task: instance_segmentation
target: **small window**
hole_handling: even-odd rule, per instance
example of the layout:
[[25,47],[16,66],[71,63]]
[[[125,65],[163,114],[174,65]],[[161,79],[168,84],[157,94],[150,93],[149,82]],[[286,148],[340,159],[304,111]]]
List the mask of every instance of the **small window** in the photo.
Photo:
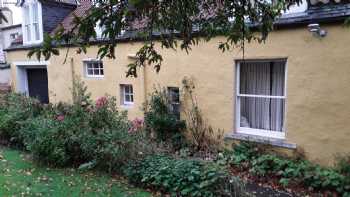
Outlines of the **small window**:
[[239,62],[237,65],[237,79],[236,116],[237,133],[256,135],[267,137],[278,138],[284,138],[285,136],[284,128],[285,124],[285,104],[286,100],[285,83],[286,62],[284,60],[276,61],[263,60],[259,61],[249,61]]
[[168,95],[170,107],[171,112],[175,115],[178,120],[180,119],[180,92],[178,87],[168,87]]
[[104,69],[103,62],[101,61],[97,61],[97,60],[95,61],[86,61],[85,64],[85,68],[86,76],[89,77],[104,77]]
[[10,35],[10,39],[13,40],[17,39],[19,35],[19,33],[13,33],[11,34]]
[[133,105],[134,103],[134,99],[133,86],[128,84],[122,84],[121,86],[120,84],[121,94],[121,105]]

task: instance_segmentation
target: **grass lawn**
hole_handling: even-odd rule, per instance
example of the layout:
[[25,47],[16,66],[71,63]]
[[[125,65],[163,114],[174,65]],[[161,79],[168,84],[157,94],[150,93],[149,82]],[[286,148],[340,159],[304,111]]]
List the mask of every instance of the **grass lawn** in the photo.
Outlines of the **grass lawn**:
[[28,160],[26,155],[19,151],[9,149],[0,147],[0,197],[13,196],[50,196],[64,197],[87,196],[105,196],[128,197],[151,197],[150,193],[134,188],[119,180],[114,179],[106,175],[94,172],[80,173],[73,169],[52,169],[44,167],[39,167]]

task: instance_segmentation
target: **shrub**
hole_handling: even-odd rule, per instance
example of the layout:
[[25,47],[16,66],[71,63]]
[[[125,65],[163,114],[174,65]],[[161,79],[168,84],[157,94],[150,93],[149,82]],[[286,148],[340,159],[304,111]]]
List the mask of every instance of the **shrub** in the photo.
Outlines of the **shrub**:
[[231,196],[245,196],[240,181],[229,176],[226,170],[212,163],[204,163],[198,160],[176,159],[167,156],[155,155],[146,158],[136,163],[131,164],[126,168],[125,173],[129,181],[134,184],[153,188],[164,192],[169,193],[173,196],[198,196],[202,197]]
[[242,168],[242,167],[246,168],[248,164],[251,160],[257,156],[258,156],[261,151],[255,144],[242,142],[238,145],[235,145],[233,149],[234,150],[225,150],[223,157],[224,158],[218,158],[225,161],[220,161],[222,162],[237,166]]
[[337,160],[339,161],[336,164],[336,169],[341,173],[346,175],[350,177],[350,157],[349,155],[347,156],[338,156]]
[[183,131],[186,126],[184,121],[178,120],[176,116],[171,113],[169,101],[167,95],[166,90],[155,90],[151,95],[151,97],[145,109],[145,121],[146,129],[150,134],[154,133],[156,137],[159,141],[163,141],[171,142],[175,150],[180,149],[184,142],[184,138]]
[[36,99],[28,98],[20,94],[10,93],[4,96],[4,102],[1,103],[0,108],[0,140],[6,141],[12,145],[22,145],[21,140],[20,142],[18,130],[20,130],[21,122],[27,120],[25,119],[36,117],[40,115],[43,111],[44,107]]
[[137,146],[141,139],[146,140],[146,139],[139,137],[139,132],[129,133],[130,126],[125,112],[119,112],[116,108],[116,102],[115,98],[106,96],[98,99],[94,105],[83,106],[76,104],[68,106],[60,104],[51,108],[50,111],[37,118],[29,119],[23,123],[22,129],[20,130],[21,136],[24,140],[26,148],[31,151],[35,159],[41,162],[55,166],[77,165],[90,163],[92,166],[111,171],[118,169],[127,162],[137,157],[140,157],[139,152],[145,154],[148,149],[144,146]]
[[42,163],[60,167],[65,166],[71,161],[71,153],[67,149],[67,142],[69,139],[69,134],[70,130],[67,130],[64,125],[60,122],[55,120],[39,117],[40,118],[29,119],[25,122],[23,127],[20,131],[21,137],[27,150],[31,152],[34,158]]

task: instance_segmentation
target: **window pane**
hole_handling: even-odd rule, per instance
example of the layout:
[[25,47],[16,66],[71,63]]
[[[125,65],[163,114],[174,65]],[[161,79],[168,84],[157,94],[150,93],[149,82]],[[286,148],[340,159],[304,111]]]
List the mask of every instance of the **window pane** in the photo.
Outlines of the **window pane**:
[[175,87],[168,87],[168,92],[170,104],[170,107],[171,113],[175,115],[178,120],[180,119],[180,95],[179,88]]
[[133,88],[129,85],[126,85],[124,86],[125,90],[125,94],[132,94],[132,90],[130,89]]
[[33,22],[37,23],[38,21],[38,5],[39,4],[36,3],[32,4],[32,18]]
[[241,63],[240,68],[240,94],[263,95],[280,96],[284,96],[285,71],[285,62],[244,62],[246,63]]
[[31,41],[31,36],[30,25],[26,25],[25,29],[26,31],[26,33],[27,41]]
[[102,68],[100,71],[101,76],[102,75],[104,75],[104,70]]
[[240,127],[246,127],[250,128],[267,130],[276,131],[283,131],[284,116],[285,108],[285,103],[284,99],[257,98],[245,97],[241,97],[240,100],[241,106],[240,111],[241,109],[240,122]]
[[93,69],[93,65],[90,63],[88,63],[86,64],[88,69]]
[[99,70],[98,69],[94,69],[93,71],[94,75],[99,75]]
[[39,24],[37,23],[33,24],[34,26],[35,40],[39,40],[40,38]]
[[169,95],[169,99],[171,103],[180,103],[180,97],[179,88],[173,87],[169,87],[168,90]]
[[29,11],[29,7],[27,6],[28,7],[24,7],[24,14],[25,18],[24,21],[25,25],[31,24],[30,23],[30,18]]
[[93,75],[93,70],[92,69],[88,69],[87,72],[88,75]]
[[134,100],[133,95],[130,95],[130,102],[133,102]]
[[130,95],[125,95],[125,102],[131,102],[130,97]]

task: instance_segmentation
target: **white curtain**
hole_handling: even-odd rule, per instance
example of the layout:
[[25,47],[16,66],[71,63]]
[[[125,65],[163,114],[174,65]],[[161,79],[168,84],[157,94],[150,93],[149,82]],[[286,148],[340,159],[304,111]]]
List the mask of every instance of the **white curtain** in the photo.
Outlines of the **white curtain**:
[[282,131],[283,127],[284,113],[284,99],[276,98],[259,98],[254,96],[284,96],[285,68],[284,62],[247,62],[245,63],[241,63],[240,68],[240,94],[244,94],[253,95],[250,97],[241,97],[241,126],[259,129],[278,131]]

